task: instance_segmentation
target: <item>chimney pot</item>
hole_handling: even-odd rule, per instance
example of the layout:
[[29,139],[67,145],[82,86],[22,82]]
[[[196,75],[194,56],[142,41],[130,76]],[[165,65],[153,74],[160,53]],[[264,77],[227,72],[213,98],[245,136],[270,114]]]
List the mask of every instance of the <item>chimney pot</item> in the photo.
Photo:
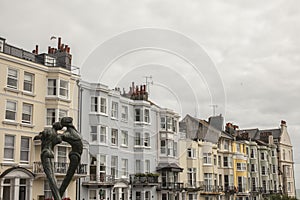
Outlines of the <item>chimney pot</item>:
[[35,54],[38,54],[38,45],[36,45]]
[[58,47],[56,48],[60,49],[61,47],[61,37],[59,37],[58,40]]

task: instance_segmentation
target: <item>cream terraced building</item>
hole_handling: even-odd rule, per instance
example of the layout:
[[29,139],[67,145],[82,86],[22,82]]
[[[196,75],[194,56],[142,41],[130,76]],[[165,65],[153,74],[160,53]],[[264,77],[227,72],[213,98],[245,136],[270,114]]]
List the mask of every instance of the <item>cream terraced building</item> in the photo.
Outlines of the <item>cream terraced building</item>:
[[191,200],[201,199],[206,200],[234,199],[243,200],[256,200],[268,198],[272,195],[287,195],[291,197],[295,197],[295,187],[293,154],[293,150],[285,121],[281,121],[281,127],[277,129],[258,130],[257,128],[240,130],[239,127],[228,122],[223,131],[223,120],[222,116],[215,116],[210,118],[209,121],[201,120],[188,115],[180,122],[179,159],[179,164],[183,171],[180,175],[180,180],[184,185],[182,192],[182,199]]
[[[40,160],[41,142],[32,140],[36,135],[46,127],[51,127],[52,123],[59,120],[62,116],[68,116],[73,117],[75,126],[77,126],[78,120],[78,88],[77,83],[79,76],[71,72],[71,57],[69,48],[61,44],[60,37],[57,49],[49,47],[48,53],[38,54],[38,45],[32,53],[6,43],[6,39],[0,38],[0,102],[1,106],[0,115],[0,200],[40,200],[50,198],[51,194]],[[67,143],[63,143],[55,147],[55,174],[59,182],[64,178],[68,165],[68,153],[71,148]],[[76,199],[76,181],[72,181],[64,196],[72,199]],[[81,170],[76,173],[75,179],[81,176],[86,172],[83,164]]]

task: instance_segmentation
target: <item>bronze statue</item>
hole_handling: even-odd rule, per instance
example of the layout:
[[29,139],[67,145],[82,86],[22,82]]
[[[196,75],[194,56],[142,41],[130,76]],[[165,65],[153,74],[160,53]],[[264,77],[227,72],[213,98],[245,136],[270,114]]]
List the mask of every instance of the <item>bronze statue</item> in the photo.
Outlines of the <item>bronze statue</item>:
[[67,174],[63,181],[59,191],[61,196],[63,195],[73,176],[76,170],[77,169],[81,159],[82,149],[83,151],[83,145],[81,137],[76,129],[72,123],[73,119],[70,117],[65,117],[61,119],[61,123],[62,127],[66,127],[68,129],[61,135],[62,140],[70,144],[72,148],[71,152],[69,153],[70,165],[68,169]]
[[[72,123],[73,119],[70,117],[65,117],[59,122],[53,124],[52,128],[48,128],[44,129],[44,131],[39,133],[39,135],[35,136],[34,140],[42,140],[41,151],[41,161],[47,178],[49,182],[49,184],[54,200],[61,200],[63,195],[71,180],[80,162],[83,146],[81,138],[78,132]],[[65,177],[59,189],[57,183],[54,171],[54,165],[53,161],[54,157],[54,146],[62,142],[64,141],[70,144],[72,148],[71,152],[69,154],[70,164]],[[66,129],[61,135],[56,132],[63,129],[64,126]]]

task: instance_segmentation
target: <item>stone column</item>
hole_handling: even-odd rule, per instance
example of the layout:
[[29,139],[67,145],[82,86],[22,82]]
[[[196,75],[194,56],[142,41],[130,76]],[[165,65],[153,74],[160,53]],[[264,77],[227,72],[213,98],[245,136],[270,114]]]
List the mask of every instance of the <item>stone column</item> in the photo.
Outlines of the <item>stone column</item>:
[[3,200],[2,195],[3,197],[3,188],[4,178],[2,178],[0,182],[0,200]]
[[14,186],[13,191],[13,200],[18,200],[19,199],[19,195],[20,183],[20,179],[19,178],[15,178],[14,181],[14,183],[13,188]]
[[28,197],[29,199],[33,199],[32,196],[32,191],[33,179],[29,179],[29,184],[28,193]]

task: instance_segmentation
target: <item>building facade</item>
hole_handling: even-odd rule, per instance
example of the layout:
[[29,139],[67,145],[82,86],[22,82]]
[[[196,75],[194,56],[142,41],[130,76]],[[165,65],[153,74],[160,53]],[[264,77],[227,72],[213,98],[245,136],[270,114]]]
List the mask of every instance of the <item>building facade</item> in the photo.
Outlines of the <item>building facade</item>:
[[81,193],[81,198],[88,199],[114,199],[171,199],[176,193],[172,194],[168,191],[180,190],[180,185],[178,185],[178,171],[183,170],[178,166],[177,151],[177,133],[179,116],[174,112],[167,109],[162,109],[148,100],[148,94],[145,86],[137,87],[133,85],[128,93],[122,92],[116,87],[113,91],[104,85],[89,83],[83,81],[80,83],[81,99],[81,129],[84,137],[90,144],[89,151],[89,176],[81,180],[82,184]]
[[[71,57],[69,48],[60,43],[62,39],[59,39],[58,48],[53,48],[49,47],[49,53],[38,54],[38,45],[32,53],[8,44],[5,39],[0,38],[0,72],[2,75],[0,81],[0,101],[3,109],[0,110],[0,144],[2,147],[0,150],[0,199],[21,200],[29,200],[34,199],[38,200],[50,198],[51,192],[40,162],[40,157],[41,143],[32,139],[45,128],[50,127],[63,116],[69,116],[73,117],[75,126],[77,126],[78,117],[78,90],[77,83],[79,76],[72,73],[71,68]],[[70,145],[63,143],[55,147],[55,161],[56,176],[59,182],[64,178],[68,165],[68,153],[70,150]],[[65,197],[76,198],[76,181],[72,181],[68,189],[65,194]],[[84,167],[81,172],[75,175],[79,178],[81,173],[84,174]]]
[[[180,123],[181,138],[179,144],[180,153],[179,164],[184,170],[180,177],[184,184],[184,197],[189,200],[200,199],[238,199],[240,200],[269,198],[272,195],[277,194],[281,195],[284,194],[295,198],[295,187],[293,166],[292,147],[287,131],[286,122],[282,120],[280,129],[275,129],[263,130],[255,129],[239,130],[238,126],[228,123],[223,131],[220,121],[223,120],[221,116],[216,116],[209,119],[209,121],[200,120],[187,115]],[[218,140],[214,140],[215,136],[218,136]]]

